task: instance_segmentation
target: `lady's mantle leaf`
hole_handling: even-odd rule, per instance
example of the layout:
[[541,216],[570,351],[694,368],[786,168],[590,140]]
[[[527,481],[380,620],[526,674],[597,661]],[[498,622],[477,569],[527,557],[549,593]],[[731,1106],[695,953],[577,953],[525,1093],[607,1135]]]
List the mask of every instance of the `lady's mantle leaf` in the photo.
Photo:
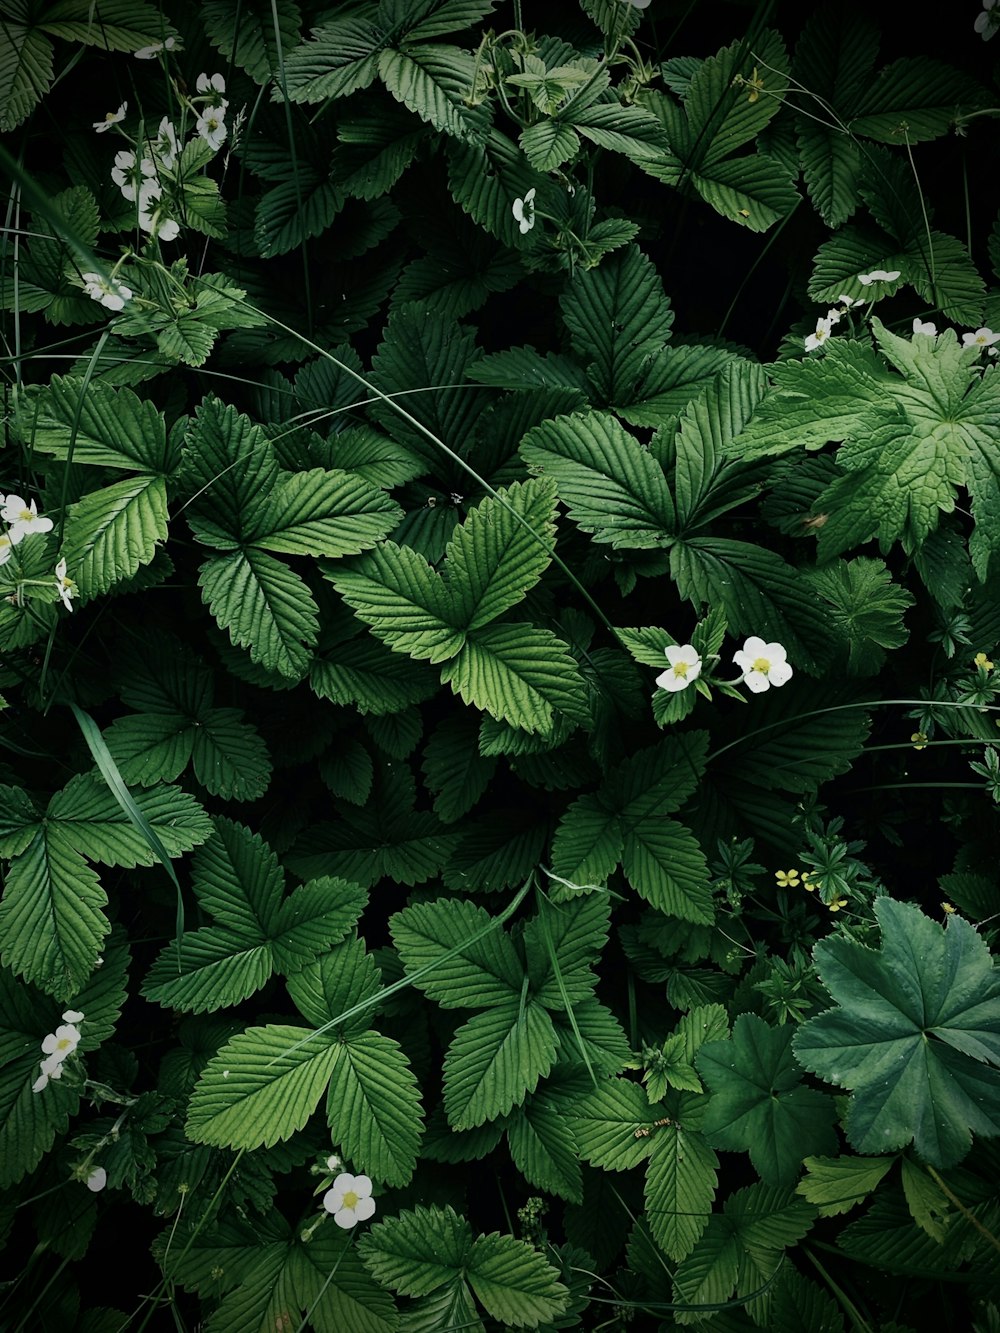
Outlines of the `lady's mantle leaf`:
[[736,1020],[730,1040],[705,1043],[696,1057],[697,1066],[712,1092],[702,1127],[707,1142],[718,1148],[747,1152],[766,1185],[788,1185],[798,1176],[803,1154],[833,1151],[837,1145],[833,1131],[834,1107],[831,1097],[803,1086],[791,1052],[792,1029],[786,1027],[772,1028],[755,1015],[743,1014]]
[[847,1121],[848,1138],[859,1152],[889,1152],[913,1142],[918,1152],[934,1166],[948,1167],[963,1159],[971,1144],[971,1131],[988,1136],[1000,1134],[1000,980],[983,940],[969,923],[955,915],[944,930],[914,906],[881,897],[874,906],[883,934],[880,954],[842,937],[823,941],[813,951],[819,974],[838,1005],[804,1024],[794,1038],[795,1055],[807,1069],[854,1092]]

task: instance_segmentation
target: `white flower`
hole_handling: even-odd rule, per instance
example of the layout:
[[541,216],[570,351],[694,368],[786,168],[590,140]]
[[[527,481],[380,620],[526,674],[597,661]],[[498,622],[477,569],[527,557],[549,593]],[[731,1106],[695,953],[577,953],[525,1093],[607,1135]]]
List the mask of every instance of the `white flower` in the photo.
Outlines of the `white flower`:
[[101,133],[105,132],[113,125],[119,123],[124,119],[127,110],[128,102],[123,102],[116,112],[108,112],[103,120],[93,123],[93,127],[97,133]]
[[97,273],[84,273],[82,277],[86,294],[107,308],[113,311],[120,311],[133,294],[131,289],[114,277],[105,278]]
[[55,571],[55,578],[57,590],[62,601],[67,610],[72,611],[72,600],[78,590],[75,582],[67,576],[67,566],[65,557],[58,562]]
[[9,535],[5,533],[0,535],[0,566],[6,563],[11,556],[14,543]]
[[863,273],[858,275],[858,279],[861,284],[865,286],[871,286],[875,281],[890,282],[897,280],[901,275],[900,271],[888,271],[879,269],[875,269],[868,273]]
[[45,1088],[50,1080],[57,1080],[61,1078],[63,1070],[63,1057],[58,1053],[54,1053],[39,1063],[41,1072],[32,1085],[32,1092],[39,1092]]
[[337,1171],[342,1163],[341,1158],[336,1154],[332,1154],[327,1157],[326,1162],[327,1169],[331,1171]]
[[179,40],[169,36],[165,41],[151,44],[134,52],[135,58],[147,60],[152,59],[164,52],[175,51],[182,49]]
[[162,196],[162,189],[156,181],[146,181],[140,191],[138,203],[138,222],[141,229],[154,235],[160,240],[173,241],[180,232],[180,226],[175,220],[162,216],[162,209],[150,207],[158,202]]
[[60,1064],[74,1052],[81,1038],[80,1029],[73,1024],[63,1024],[58,1027],[54,1033],[47,1034],[40,1045],[44,1054],[57,1057]]
[[84,1020],[84,1014],[82,1011],[68,1010],[61,1015],[64,1022],[76,1024]]
[[933,337],[937,335],[937,329],[935,323],[928,321],[921,321],[918,317],[914,317],[912,325],[913,334],[919,334]]
[[754,693],[764,692],[772,686],[778,687],[784,685],[793,675],[792,669],[786,660],[786,649],[778,643],[767,643],[757,636],[747,638],[742,649],[734,654],[734,661],[743,673],[742,682]]
[[837,299],[846,309],[850,309],[854,305],[864,304],[866,298],[853,298],[846,294],[840,294]]
[[632,7],[640,10],[644,10],[651,4],[651,0],[624,0],[625,3]]
[[156,140],[152,142],[151,148],[163,168],[169,171],[174,167],[178,155],[180,151],[175,128],[167,116],[161,119]]
[[213,95],[217,94],[222,95],[226,90],[225,80],[222,74],[216,73],[210,76],[204,72],[197,76],[196,85],[197,91],[202,94]]
[[104,1189],[107,1181],[107,1171],[102,1167],[94,1167],[87,1177],[85,1182],[87,1187],[90,1191],[95,1193]]
[[998,0],[983,0],[983,11],[977,17],[974,23],[974,30],[980,34],[984,41],[990,40],[995,34],[1000,24],[1000,11],[992,12]]
[[215,152],[220,148],[226,137],[227,131],[224,119],[224,108],[214,107],[207,107],[196,123],[197,134],[204,139]]
[[973,333],[963,333],[962,338],[964,347],[975,346],[981,349],[989,347],[1000,340],[1000,333],[995,333],[984,326]]
[[7,535],[11,544],[16,545],[27,535],[35,533],[43,533],[51,531],[54,525],[52,519],[38,516],[36,503],[33,499],[29,505],[18,495],[10,494],[3,499],[0,514],[4,521],[10,525]]
[[804,341],[805,350],[809,352],[822,345],[831,332],[833,321],[827,317],[817,320],[815,332],[807,336]]
[[535,188],[531,187],[526,193],[523,199],[519,198],[515,199],[512,209],[513,216],[518,225],[521,234],[525,234],[533,228],[535,221],[535,211],[534,204]]
[[666,646],[665,653],[669,663],[669,668],[658,676],[655,682],[658,687],[671,692],[683,690],[699,676],[702,666],[702,659],[692,645],[679,645]]
[[826,319],[831,326],[839,322],[842,317],[844,312],[838,308],[834,307],[827,311]]
[[337,1225],[344,1229],[350,1229],[359,1221],[365,1221],[372,1217],[376,1207],[375,1202],[371,1197],[372,1181],[365,1175],[354,1176],[348,1173],[343,1173],[334,1180],[332,1188],[324,1195],[323,1206],[327,1212],[332,1214]]
[[111,174],[112,180],[119,186],[124,197],[132,203],[137,199],[137,185],[139,192],[146,188],[148,182],[142,178],[154,178],[156,174],[155,164],[151,159],[143,157],[137,164],[135,153],[128,149],[117,152]]

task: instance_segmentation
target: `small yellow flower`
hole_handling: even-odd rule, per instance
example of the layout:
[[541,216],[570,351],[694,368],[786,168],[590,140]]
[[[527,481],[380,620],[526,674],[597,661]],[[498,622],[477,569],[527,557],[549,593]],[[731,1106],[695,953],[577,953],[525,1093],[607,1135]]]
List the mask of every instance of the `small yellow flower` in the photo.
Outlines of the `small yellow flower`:
[[926,748],[928,741],[928,736],[920,730],[911,734],[910,740],[913,744],[913,748],[918,751]]
[[798,870],[793,869],[786,871],[782,871],[774,872],[778,887],[795,887],[799,884],[800,876]]
[[750,78],[744,82],[749,89],[747,101],[752,104],[759,100],[760,92],[765,87],[764,80],[758,76],[758,71],[755,65]]
[[940,905],[945,914],[949,915],[957,913],[957,908],[950,902],[944,899]]
[[847,905],[848,901],[846,898],[841,897],[827,904],[828,908],[832,913],[840,910]]
[[977,667],[981,667],[988,672],[993,670],[994,666],[993,662],[987,658],[985,652],[978,652],[974,659],[974,663]]
[[808,892],[814,892],[817,886],[818,871],[811,870],[804,873],[802,881],[802,885]]

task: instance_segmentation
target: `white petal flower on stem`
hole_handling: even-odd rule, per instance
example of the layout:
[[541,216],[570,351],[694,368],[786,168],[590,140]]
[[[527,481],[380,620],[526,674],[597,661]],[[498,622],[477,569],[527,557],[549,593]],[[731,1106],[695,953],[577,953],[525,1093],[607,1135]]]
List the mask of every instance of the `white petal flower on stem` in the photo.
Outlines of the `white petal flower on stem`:
[[743,648],[734,654],[734,661],[743,673],[742,682],[754,693],[763,693],[772,686],[778,687],[784,685],[791,678],[793,671],[787,661],[785,648],[780,643],[767,643],[759,637],[751,636],[745,640]]
[[163,169],[169,171],[173,169],[180,151],[175,128],[170,119],[164,115],[158,128],[157,137],[151,144],[152,152],[158,160]]
[[658,687],[671,692],[677,692],[684,689],[699,677],[702,666],[702,659],[692,645],[673,645],[666,647],[665,654],[670,666],[657,677],[655,683]]
[[858,279],[861,284],[865,286],[871,286],[875,281],[886,282],[891,282],[897,280],[901,275],[900,271],[888,271],[879,269],[875,269],[868,273],[863,273],[858,275]]
[[342,1160],[338,1154],[332,1154],[327,1157],[326,1162],[327,1169],[331,1171],[337,1171],[342,1164]]
[[534,206],[535,188],[531,187],[526,193],[523,199],[517,198],[512,206],[513,217],[518,224],[520,233],[525,234],[531,230],[535,223],[535,210]]
[[226,137],[227,129],[224,119],[224,108],[214,107],[208,107],[199,118],[196,123],[196,130],[199,136],[205,140],[214,151],[218,151]]
[[75,582],[67,576],[67,565],[65,557],[58,562],[55,571],[55,579],[60,598],[67,610],[72,611],[72,600],[78,590]]
[[368,1177],[363,1175],[355,1176],[348,1173],[343,1173],[334,1180],[332,1188],[324,1195],[323,1206],[327,1212],[332,1214],[337,1225],[344,1229],[350,1229],[360,1221],[365,1221],[372,1217],[376,1209],[375,1201],[371,1198],[372,1182]]
[[935,323],[928,321],[923,321],[915,317],[912,324],[912,329],[914,334],[919,334],[933,337],[937,335],[937,329]]
[[963,347],[975,346],[981,349],[989,347],[1000,340],[1000,332],[994,333],[991,329],[985,327],[977,329],[974,333],[962,333]]
[[143,183],[138,202],[138,224],[142,230],[154,235],[158,240],[173,241],[180,232],[180,226],[176,221],[167,217],[158,205],[162,197],[162,189],[157,182],[150,181]]
[[10,493],[3,500],[0,516],[10,525],[7,535],[12,545],[17,545],[27,534],[44,533],[51,531],[54,525],[51,519],[38,515],[36,502],[32,500],[29,505],[22,497]]
[[93,122],[93,128],[98,133],[102,133],[106,131],[113,125],[123,121],[127,110],[127,101],[121,104],[117,111],[107,113],[102,121]]
[[7,532],[0,535],[0,566],[6,563],[9,559],[12,553],[13,547],[15,544]]
[[123,150],[116,153],[111,175],[113,182],[119,186],[124,197],[130,202],[135,202],[138,194],[147,187],[148,181],[156,176],[156,167],[152,159],[143,157],[137,162],[135,153],[129,150]]
[[73,1024],[65,1024],[58,1027],[54,1033],[47,1034],[40,1045],[44,1054],[58,1057],[60,1063],[75,1051],[81,1038],[80,1029]]
[[224,77],[220,72],[210,75],[201,72],[196,79],[196,88],[198,93],[211,95],[216,94],[223,95],[227,89]]
[[809,352],[814,350],[825,342],[832,329],[833,321],[828,317],[817,319],[815,333],[806,336],[804,343],[805,350]]
[[120,311],[133,294],[132,290],[115,277],[104,278],[99,273],[83,273],[84,293],[112,311]]
[[61,1016],[64,1022],[75,1024],[84,1021],[84,1014],[82,1011],[70,1010],[66,1010]]
[[92,1169],[85,1181],[88,1190],[95,1193],[104,1189],[107,1182],[107,1173],[105,1168],[99,1166]]
[[164,52],[177,51],[182,49],[179,41],[172,36],[162,41],[141,48],[134,52],[135,58],[146,60],[155,58]]
[[1000,10],[995,9],[997,0],[983,0],[983,10],[977,17],[974,23],[974,30],[981,35],[984,41],[990,40],[995,34],[1000,24]]

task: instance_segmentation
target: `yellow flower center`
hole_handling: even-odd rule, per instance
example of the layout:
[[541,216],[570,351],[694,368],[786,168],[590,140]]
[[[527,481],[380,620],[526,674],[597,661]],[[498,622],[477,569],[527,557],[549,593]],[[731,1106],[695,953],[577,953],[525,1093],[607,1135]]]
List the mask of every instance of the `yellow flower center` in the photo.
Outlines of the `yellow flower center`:
[[689,670],[690,664],[684,661],[676,662],[672,668],[674,676],[682,678],[686,678]]
[[759,657],[754,660],[752,670],[767,674],[770,668],[770,660],[764,657]]
[[64,1038],[58,1040],[56,1046],[57,1050],[66,1050],[70,1048],[71,1044],[70,1040],[64,1037]]
[[33,517],[31,510],[28,508],[24,508],[18,512],[18,521],[26,522],[31,520]]
[[343,1199],[343,1207],[348,1209],[355,1210],[360,1200],[359,1196],[354,1190],[345,1192]]

